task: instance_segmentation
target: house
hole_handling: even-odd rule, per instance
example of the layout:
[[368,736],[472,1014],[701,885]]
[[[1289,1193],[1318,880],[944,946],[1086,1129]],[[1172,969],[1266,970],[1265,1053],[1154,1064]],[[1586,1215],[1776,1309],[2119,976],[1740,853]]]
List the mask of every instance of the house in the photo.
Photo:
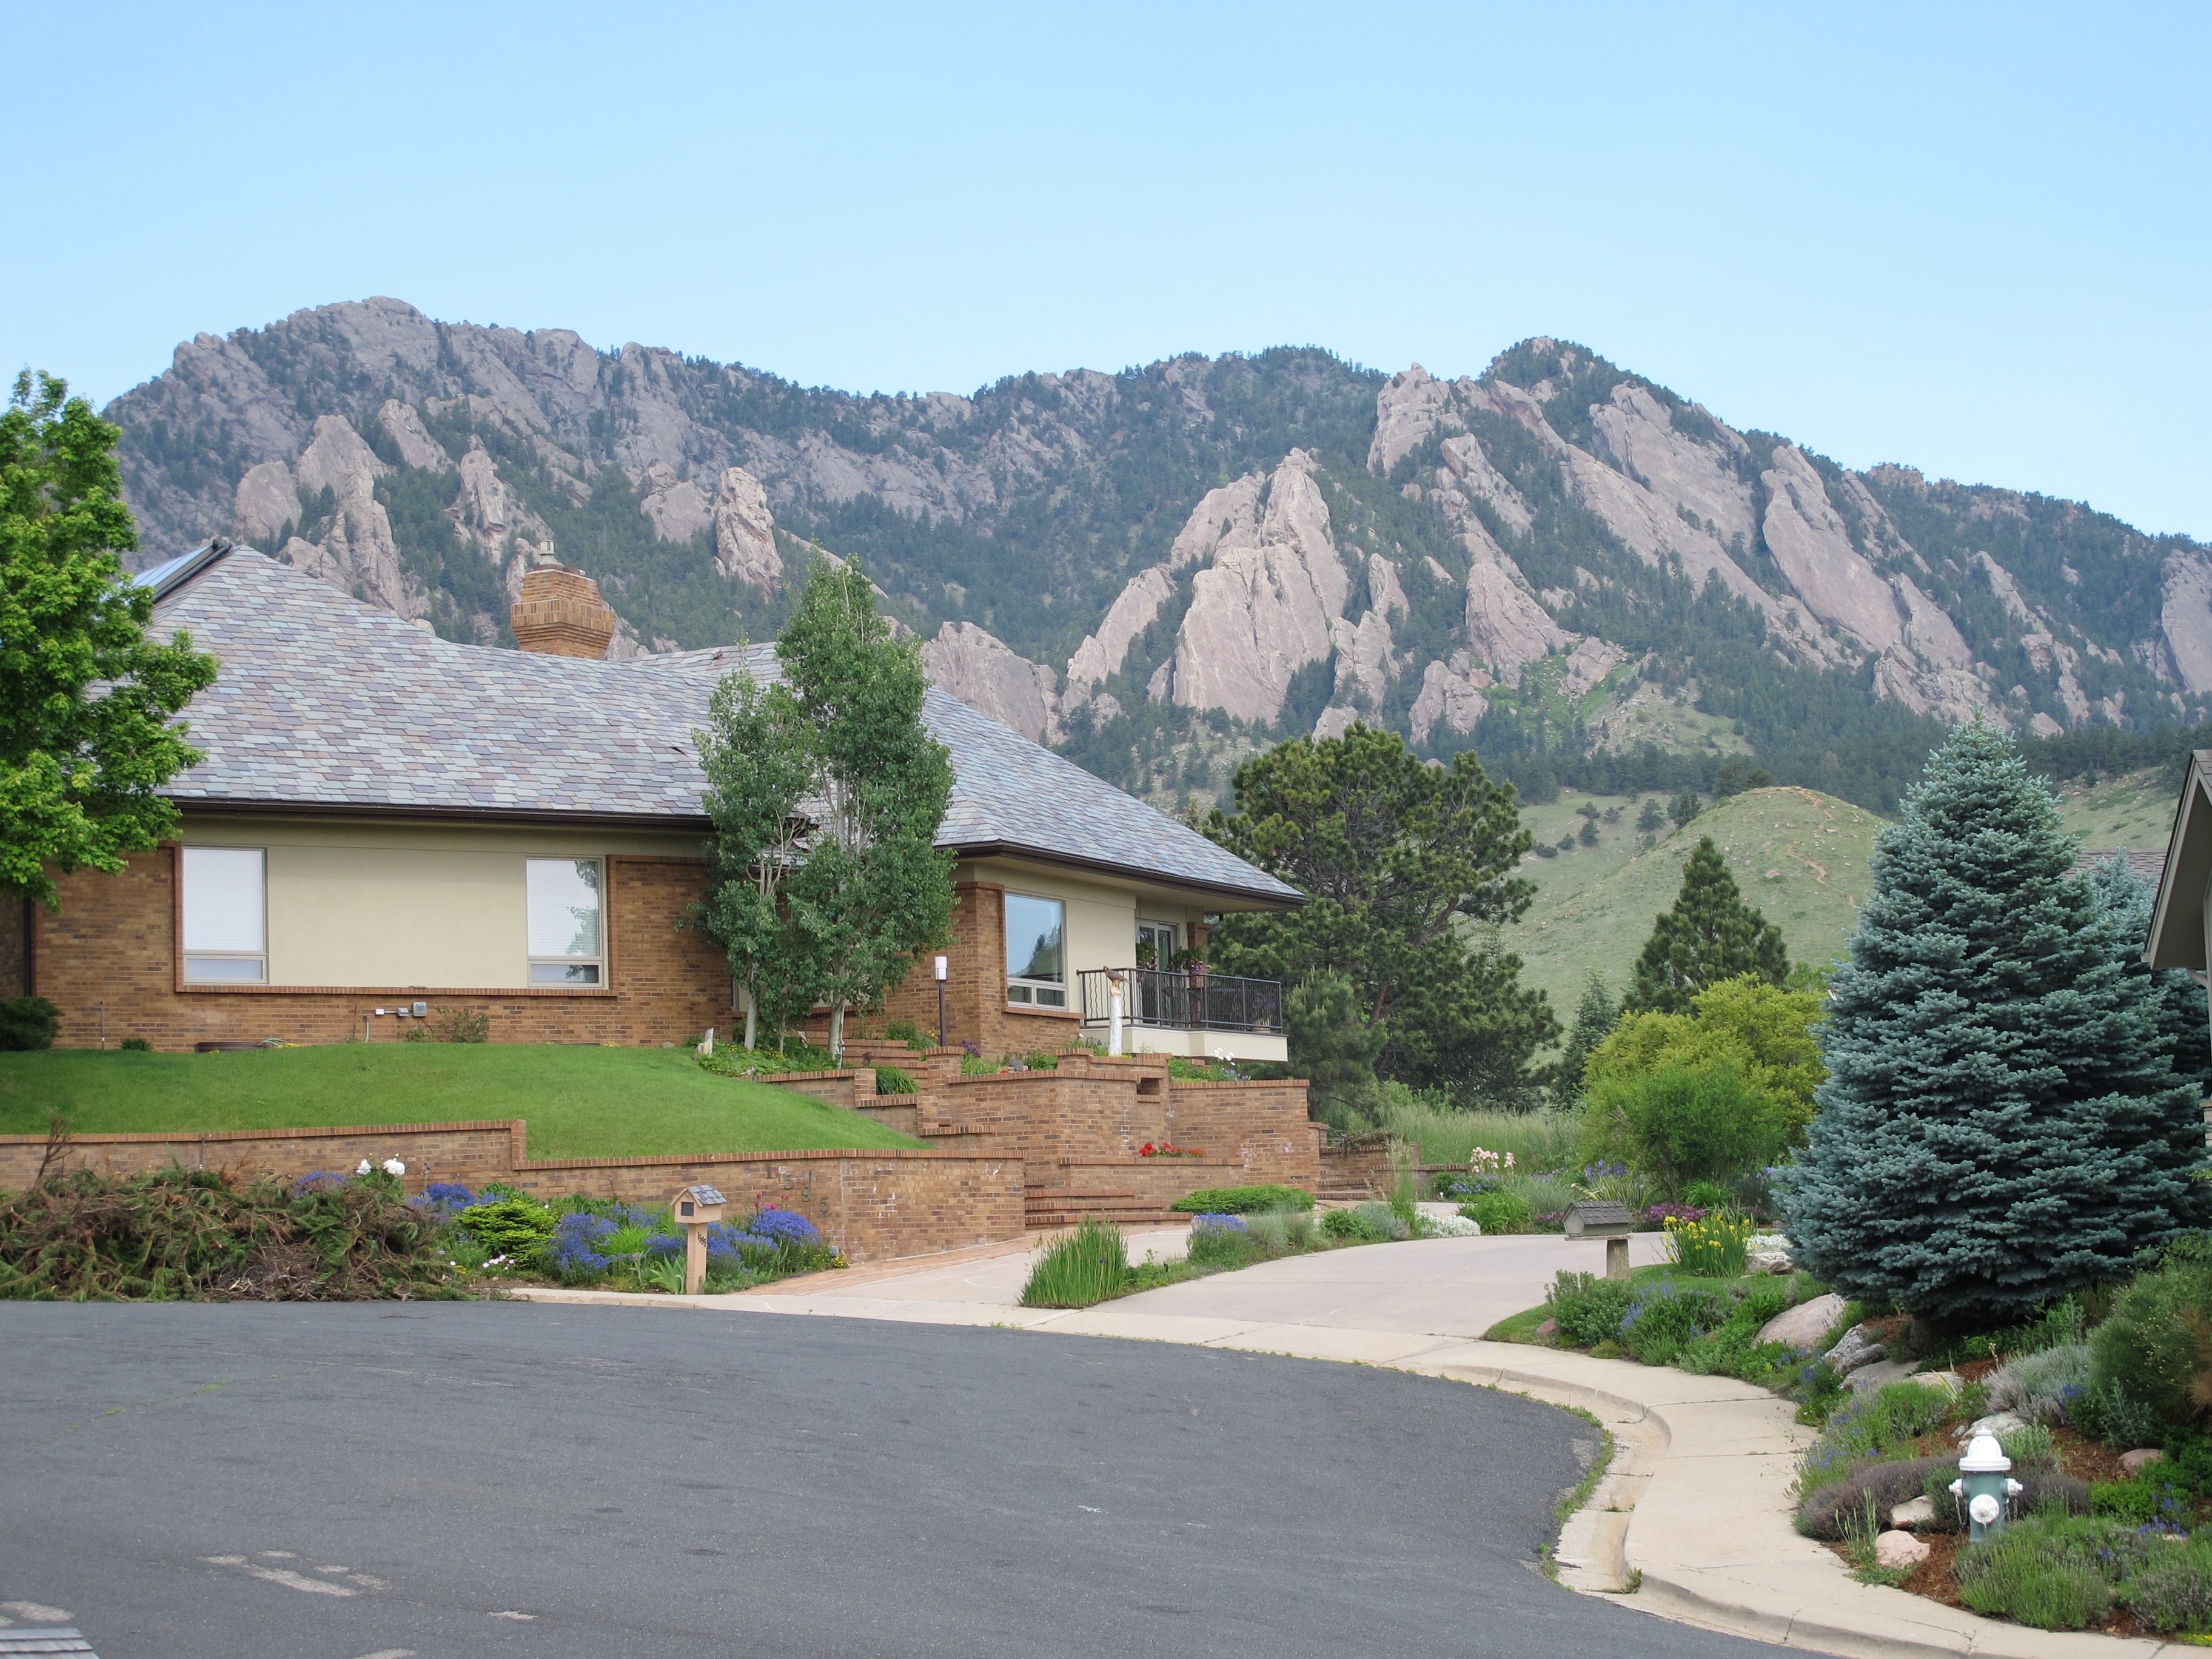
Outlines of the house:
[[[158,629],[186,629],[222,669],[185,714],[204,761],[169,784],[182,819],[175,842],[133,857],[120,875],[82,872],[61,881],[62,908],[0,917],[0,973],[61,1006],[60,1043],[83,1048],[138,1036],[169,1049],[213,1041],[396,1041],[416,1018],[459,1004],[489,1013],[493,1041],[675,1044],[742,1024],[727,964],[709,940],[683,925],[705,878],[702,777],[692,742],[717,681],[741,664],[773,677],[773,650],[763,646],[604,660],[614,617],[581,574],[548,565],[526,575],[513,617],[521,651],[453,643],[250,550],[217,543],[149,573]],[[1209,925],[1224,913],[1297,906],[1300,893],[946,694],[930,691],[924,717],[951,753],[957,783],[937,843],[957,853],[956,909],[942,996],[945,1035],[997,1058],[1107,1036],[1110,969],[1124,987],[1125,1050],[1283,1060],[1279,987],[1171,965],[1204,960]],[[926,957],[884,1012],[937,1032],[940,993]]]
[[[2191,757],[2161,870],[2156,872],[2157,891],[2143,959],[2154,969],[2181,968],[2204,973],[2208,965],[2208,934],[2212,934],[2212,750],[2198,750]],[[2138,873],[2150,874],[2138,864]]]

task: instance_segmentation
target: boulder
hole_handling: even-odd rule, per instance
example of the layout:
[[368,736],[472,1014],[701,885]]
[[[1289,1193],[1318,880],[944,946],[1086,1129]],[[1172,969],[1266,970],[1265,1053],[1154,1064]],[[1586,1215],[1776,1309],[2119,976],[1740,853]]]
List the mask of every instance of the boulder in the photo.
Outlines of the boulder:
[[1893,1528],[1903,1530],[1933,1523],[1936,1517],[1933,1500],[1923,1495],[1894,1506],[1890,1512],[1890,1524]]
[[1880,1566],[1891,1571],[1909,1571],[1928,1558],[1932,1547],[1907,1532],[1892,1529],[1879,1534],[1875,1542],[1875,1559]]
[[1823,1358],[1839,1372],[1848,1374],[1863,1366],[1884,1360],[1888,1357],[1886,1346],[1868,1326],[1852,1328]]
[[2002,1412],[1985,1416],[1954,1431],[1954,1437],[1963,1444],[1970,1442],[1975,1435],[1987,1433],[2000,1438],[2027,1426],[2027,1419],[2014,1413]]
[[1811,1352],[1826,1335],[1842,1315],[1847,1304],[1840,1295],[1827,1293],[1784,1311],[1762,1327],[1756,1340],[1760,1343],[1778,1342],[1801,1352]]
[[2148,1465],[2162,1460],[2164,1454],[2160,1449],[2146,1448],[2130,1450],[2123,1455],[2120,1460],[2123,1468],[2131,1476],[2138,1473]]
[[1844,1375],[1844,1382],[1854,1390],[1870,1392],[1892,1383],[1910,1380],[1914,1375],[1917,1362],[1884,1359],[1862,1364]]

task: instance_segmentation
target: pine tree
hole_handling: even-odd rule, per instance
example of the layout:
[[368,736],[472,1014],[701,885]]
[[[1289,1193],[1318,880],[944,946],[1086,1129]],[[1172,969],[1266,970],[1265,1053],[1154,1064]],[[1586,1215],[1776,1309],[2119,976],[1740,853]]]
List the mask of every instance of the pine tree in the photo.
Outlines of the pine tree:
[[1571,1109],[1580,1102],[1589,1057],[1618,1024],[1622,1012],[1604,975],[1595,969],[1589,974],[1560,1060],[1555,1087],[1556,1103],[1562,1110]]
[[1638,1010],[1686,1013],[1697,994],[1711,986],[1751,972],[1771,984],[1782,985],[1790,969],[1780,930],[1747,902],[1714,842],[1705,836],[1686,863],[1683,883],[1671,910],[1659,917],[1635,967],[1626,1006]]
[[2169,1055],[2177,1079],[2194,1089],[2200,1098],[2212,1091],[2212,1024],[2208,1024],[2207,992],[2191,973],[2181,969],[2154,971],[2141,960],[2156,895],[2151,886],[2133,872],[2124,858],[2115,855],[2100,861],[2090,872],[2100,901],[2112,915],[2124,966],[2130,975],[2148,977],[2157,988],[2160,1045]]
[[2178,1085],[2159,1030],[2159,986],[2130,967],[2138,923],[2099,901],[2046,787],[2030,775],[2008,738],[1979,722],[1954,730],[1876,846],[1873,885],[1844,963],[1835,971],[1821,1041],[1830,1075],[1784,1207],[1800,1264],[1848,1297],[1899,1305],[1935,1327],[1989,1327],[2017,1320],[2070,1291],[2124,1276],[2136,1254],[2206,1219],[2204,1129],[2193,1090]]

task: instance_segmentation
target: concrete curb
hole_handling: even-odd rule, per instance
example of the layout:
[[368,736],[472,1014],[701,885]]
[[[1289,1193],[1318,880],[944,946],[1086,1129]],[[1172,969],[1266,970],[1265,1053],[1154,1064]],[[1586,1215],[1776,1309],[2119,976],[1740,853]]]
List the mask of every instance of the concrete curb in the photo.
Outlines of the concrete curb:
[[1553,1557],[1562,1583],[1671,1620],[1773,1644],[1857,1659],[2138,1659],[2193,1650],[2179,1644],[2084,1632],[2046,1632],[1997,1622],[1892,1588],[1856,1583],[1828,1548],[1795,1532],[1788,1490],[1798,1455],[1811,1438],[1786,1401],[1744,1382],[1552,1350],[1432,1334],[1157,1315],[1103,1308],[1069,1311],[868,1296],[754,1292],[694,1297],[577,1290],[518,1290],[518,1298],[560,1303],[876,1319],[900,1322],[1002,1327],[1243,1350],[1377,1366],[1510,1391],[1590,1413],[1614,1437],[1613,1462],[1563,1528]]

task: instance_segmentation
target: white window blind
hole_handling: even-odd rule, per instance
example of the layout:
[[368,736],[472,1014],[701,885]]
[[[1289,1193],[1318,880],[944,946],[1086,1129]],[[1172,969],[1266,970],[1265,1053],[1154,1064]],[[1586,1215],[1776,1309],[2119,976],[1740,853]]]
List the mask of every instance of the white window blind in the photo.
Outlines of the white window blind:
[[531,981],[538,984],[598,984],[603,981],[602,863],[598,859],[531,859],[526,860],[526,910]]
[[182,849],[183,945],[187,980],[258,981],[265,980],[267,952],[264,849],[189,845]]

